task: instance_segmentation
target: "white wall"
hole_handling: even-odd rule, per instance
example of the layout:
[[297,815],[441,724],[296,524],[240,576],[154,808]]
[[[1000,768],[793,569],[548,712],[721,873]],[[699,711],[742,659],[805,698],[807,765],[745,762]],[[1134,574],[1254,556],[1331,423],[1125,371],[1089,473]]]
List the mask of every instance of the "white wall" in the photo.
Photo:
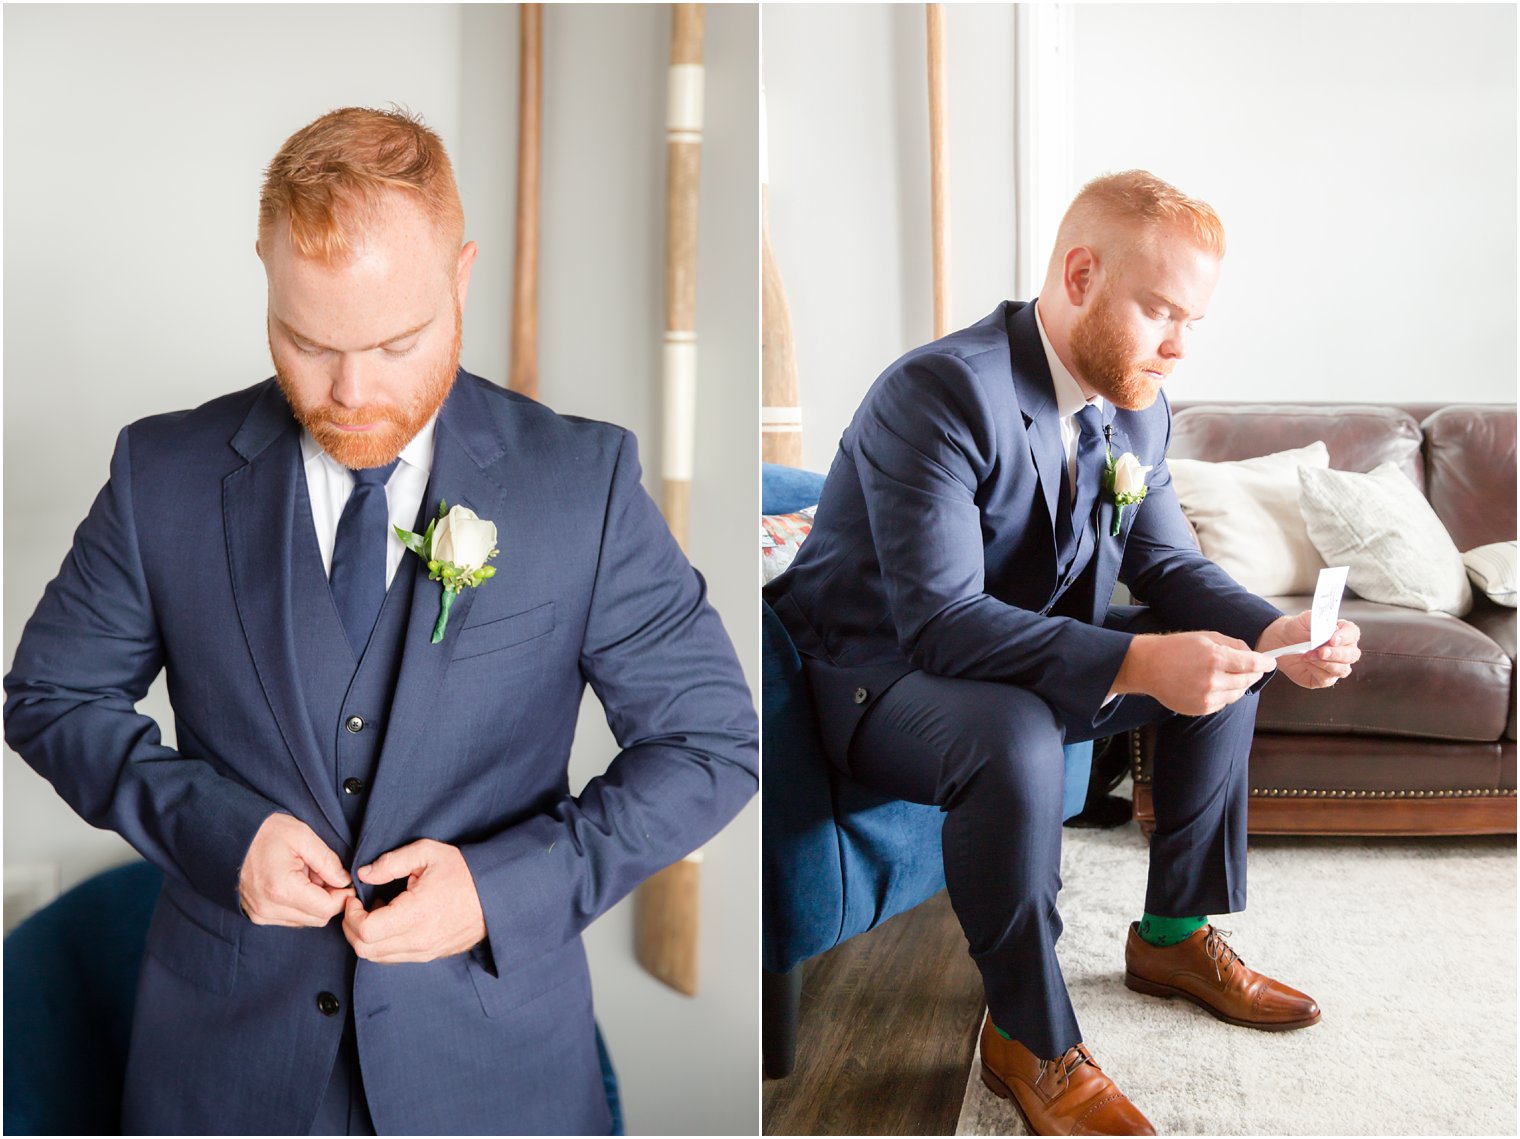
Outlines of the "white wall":
[[1226,225],[1229,247],[1219,288],[1188,362],[1167,387],[1175,398],[1515,401],[1516,397],[1516,13],[1514,5],[1442,4],[1396,5],[1075,5],[1075,158],[1077,183],[1106,171],[1143,166],[1214,205]]
[[[268,376],[262,269],[252,253],[261,170],[291,131],[337,105],[404,103],[444,137],[458,172],[470,235],[481,246],[465,320],[464,366],[505,383],[514,207],[517,9],[499,5],[5,7],[4,653],[7,666],[25,622],[104,478],[115,431],[137,417],[196,404]],[[540,358],[542,400],[559,410],[620,422],[639,434],[649,489],[659,490],[659,343],[663,324],[664,93],[670,17],[665,5],[551,7],[545,14],[545,111]],[[750,5],[709,8],[698,318],[702,361],[691,552],[756,687],[754,523],[756,484],[756,11]],[[649,1133],[753,1133],[757,1117],[758,800],[709,846],[703,872],[702,991],[694,1001],[672,994],[633,964],[630,904],[621,904],[588,931],[599,1017],[619,1070],[629,1131]],[[116,836],[88,829],[14,754],[5,754],[5,865],[57,861],[65,886],[134,855]],[[577,785],[603,767],[615,748],[594,698],[588,698],[571,767]],[[141,707],[170,727],[162,683]]]
[[[1190,360],[1168,384],[1177,398],[1515,400],[1516,230],[1515,8],[1511,5],[1264,5],[1073,4],[1073,188],[1099,172],[1143,166],[1216,205],[1230,234],[1223,278]],[[875,376],[900,353],[931,338],[928,157],[923,14],[919,5],[777,5],[761,12],[769,132],[771,235],[791,306],[801,376],[805,466],[824,471],[858,400]],[[1014,274],[1014,8],[949,4],[952,325],[969,324],[1012,295]]]
[[[768,119],[770,235],[792,315],[802,401],[805,467],[826,471],[841,432],[867,386],[898,354],[933,337],[925,12],[922,5],[777,5],[762,8],[763,67]],[[947,30],[950,198],[951,327],[961,327],[983,316],[1008,294],[1014,266],[1014,12],[1009,5],[947,5]]]

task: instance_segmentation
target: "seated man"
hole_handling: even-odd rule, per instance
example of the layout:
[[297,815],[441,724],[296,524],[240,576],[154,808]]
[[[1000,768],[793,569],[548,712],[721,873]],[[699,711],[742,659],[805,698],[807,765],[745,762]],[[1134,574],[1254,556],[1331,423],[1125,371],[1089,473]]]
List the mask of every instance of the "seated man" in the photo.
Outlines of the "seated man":
[[[1096,179],[1081,190],[1062,221],[1041,294],[1033,303],[1007,302],[975,325],[905,354],[874,382],[842,437],[807,544],[766,595],[801,651],[830,759],[869,787],[944,808],[943,856],[950,897],[984,981],[989,1011],[981,1039],[984,1081],[1015,1104],[1036,1134],[1150,1134],[1150,1124],[1099,1069],[1083,1042],[1057,961],[1063,746],[1155,723],[1160,734],[1154,782],[1156,821],[1143,916],[1127,932],[1126,985],[1145,994],[1188,997],[1229,1023],[1272,1030],[1310,1026],[1321,1015],[1313,999],[1245,967],[1206,916],[1245,908],[1247,763],[1259,690],[1276,666],[1304,688],[1333,686],[1359,657],[1357,627],[1342,620],[1328,645],[1276,661],[1263,653],[1308,640],[1309,613],[1289,617],[1247,591],[1195,550],[1167,473],[1170,408],[1157,396],[1211,299],[1225,248],[1215,211],[1138,170]],[[1116,581],[1123,581],[1143,606],[1110,606]]]

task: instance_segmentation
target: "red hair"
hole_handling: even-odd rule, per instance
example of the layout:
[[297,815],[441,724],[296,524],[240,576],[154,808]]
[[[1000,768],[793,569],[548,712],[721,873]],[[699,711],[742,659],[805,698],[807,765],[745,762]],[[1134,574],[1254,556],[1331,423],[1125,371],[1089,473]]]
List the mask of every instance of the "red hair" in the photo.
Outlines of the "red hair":
[[453,254],[463,244],[463,213],[452,167],[440,138],[418,118],[399,110],[383,111],[365,108],[345,108],[329,112],[289,137],[267,167],[259,202],[259,233],[261,240],[283,221],[293,247],[300,255],[331,263],[342,263],[354,253],[365,222],[372,219],[388,191],[397,190],[413,195]]
[[1217,214],[1206,202],[1186,196],[1170,184],[1141,169],[1100,176],[1087,183],[1072,201],[1060,224],[1050,270],[1057,273],[1067,251],[1078,245],[1086,245],[1121,265],[1135,245],[1149,242],[1161,229],[1179,233],[1220,260],[1225,254],[1225,232]]

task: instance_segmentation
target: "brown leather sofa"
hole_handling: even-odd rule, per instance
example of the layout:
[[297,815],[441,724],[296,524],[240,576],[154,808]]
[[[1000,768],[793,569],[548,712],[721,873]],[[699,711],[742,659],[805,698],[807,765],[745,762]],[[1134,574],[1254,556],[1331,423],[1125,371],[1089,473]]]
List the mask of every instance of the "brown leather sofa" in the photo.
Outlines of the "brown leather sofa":
[[[1262,693],[1250,762],[1249,832],[1258,833],[1398,835],[1516,833],[1516,609],[1496,605],[1475,589],[1474,610],[1463,619],[1374,603],[1346,595],[1341,614],[1361,626],[1362,659],[1351,676],[1330,689],[1310,692],[1276,679]],[[1325,441],[1332,468],[1363,472],[1391,459],[1422,489],[1459,550],[1516,538],[1516,411],[1514,405],[1224,404],[1177,404],[1169,455],[1218,462],[1242,459]],[[1150,782],[1155,733],[1145,728],[1129,736],[1136,818],[1148,835],[1154,824]],[[1309,608],[1310,597],[1270,598],[1287,613]]]

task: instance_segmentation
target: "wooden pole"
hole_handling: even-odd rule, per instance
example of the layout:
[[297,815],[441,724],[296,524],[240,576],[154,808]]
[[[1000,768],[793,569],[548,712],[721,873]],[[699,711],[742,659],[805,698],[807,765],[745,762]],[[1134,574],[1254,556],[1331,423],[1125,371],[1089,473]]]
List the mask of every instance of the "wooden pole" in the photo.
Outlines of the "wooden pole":
[[[697,363],[696,296],[698,200],[702,130],[704,5],[674,3],[667,103],[666,324],[664,355],[664,510],[667,523],[683,549],[687,548],[694,449]],[[697,852],[652,876],[637,889],[635,908],[635,954],[641,965],[655,977],[688,997],[697,995],[701,851]]]
[[927,27],[933,270],[933,317],[934,337],[938,339],[949,332],[949,249],[949,199],[948,172],[945,123],[947,110],[944,13],[941,3],[926,4]]
[[541,117],[542,4],[535,3],[520,4],[520,48],[518,154],[511,357],[508,387],[512,390],[538,398],[537,346]]
[[672,4],[672,33],[667,112],[666,319],[664,358],[664,502],[666,519],[682,548],[687,549],[695,427],[696,367],[696,296],[698,201],[702,131],[704,10],[702,4]]
[[762,364],[762,461],[800,467],[802,463],[802,431],[799,387],[793,333],[787,299],[771,243],[768,216],[768,147],[766,133],[765,95],[761,90],[762,293],[761,297],[762,317],[761,346]]

